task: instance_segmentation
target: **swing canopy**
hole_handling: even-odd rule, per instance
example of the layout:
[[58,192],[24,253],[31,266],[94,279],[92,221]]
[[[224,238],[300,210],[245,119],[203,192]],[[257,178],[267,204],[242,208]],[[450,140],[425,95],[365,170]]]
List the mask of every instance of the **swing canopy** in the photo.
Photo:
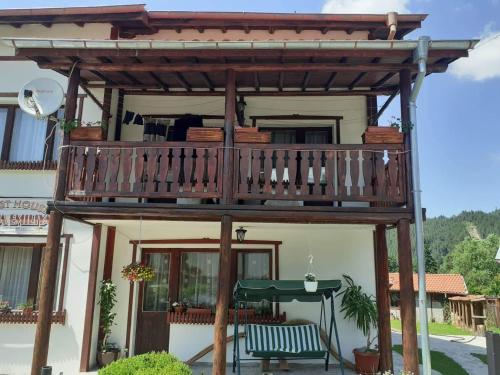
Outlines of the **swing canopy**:
[[318,287],[316,292],[307,292],[304,287],[304,280],[239,280],[234,287],[234,300],[240,302],[258,302],[265,300],[272,302],[291,302],[295,300],[301,302],[321,302],[323,298],[329,299],[333,297],[335,292],[339,291],[342,284],[340,280],[324,280],[318,281]]

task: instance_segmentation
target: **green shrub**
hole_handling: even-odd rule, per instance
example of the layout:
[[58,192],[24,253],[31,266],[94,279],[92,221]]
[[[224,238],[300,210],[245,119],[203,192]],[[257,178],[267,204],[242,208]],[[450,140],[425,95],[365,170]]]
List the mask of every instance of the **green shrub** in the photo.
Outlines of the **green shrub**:
[[180,361],[175,357],[165,352],[158,353],[152,352],[118,360],[99,370],[98,374],[101,375],[191,375],[192,373],[189,367]]

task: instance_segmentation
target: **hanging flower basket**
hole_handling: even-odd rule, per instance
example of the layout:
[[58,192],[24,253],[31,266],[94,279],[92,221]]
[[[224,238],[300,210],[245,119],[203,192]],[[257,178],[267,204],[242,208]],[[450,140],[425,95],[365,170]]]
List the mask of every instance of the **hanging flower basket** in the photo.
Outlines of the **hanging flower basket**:
[[155,277],[155,273],[151,267],[142,263],[132,262],[130,265],[124,266],[121,272],[122,274],[122,278],[131,282],[151,281]]

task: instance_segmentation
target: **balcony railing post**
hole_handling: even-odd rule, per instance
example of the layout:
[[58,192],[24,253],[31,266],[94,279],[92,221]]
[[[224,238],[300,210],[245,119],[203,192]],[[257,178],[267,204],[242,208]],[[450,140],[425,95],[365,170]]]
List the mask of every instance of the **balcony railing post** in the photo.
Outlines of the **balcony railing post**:
[[[411,90],[411,73],[409,69],[400,70],[400,98],[401,124],[410,124],[410,111],[409,102]],[[406,152],[405,158],[406,190],[405,188],[406,195],[407,207],[412,209],[413,205],[412,189],[411,168],[411,133],[406,131],[404,139],[404,149]]]

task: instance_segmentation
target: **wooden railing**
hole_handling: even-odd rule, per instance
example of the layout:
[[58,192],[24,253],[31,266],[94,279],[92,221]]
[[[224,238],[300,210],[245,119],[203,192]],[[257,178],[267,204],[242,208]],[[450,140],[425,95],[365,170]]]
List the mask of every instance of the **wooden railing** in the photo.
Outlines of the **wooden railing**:
[[217,198],[221,196],[222,149],[219,143],[177,142],[147,143],[141,142],[72,142],[70,146],[69,167],[67,186],[67,196],[71,198],[84,197],[125,197],[148,198]]
[[84,199],[108,197],[161,198],[220,198],[222,194],[222,172],[234,175],[233,190],[236,200],[253,201],[296,201],[291,205],[300,205],[306,202],[370,202],[379,204],[400,205],[406,202],[405,150],[403,144],[307,145],[273,144],[236,144],[234,150],[226,150],[235,153],[235,171],[223,171],[222,161],[224,149],[220,143],[176,142],[149,143],[139,142],[72,142],[70,146],[69,171],[67,185],[67,196],[72,199]]
[[236,173],[235,178],[235,197],[244,200],[272,200],[309,201],[390,202],[401,203],[405,202],[405,177],[404,150],[402,145],[288,145],[270,144],[266,145],[246,144],[237,144],[235,154]]

